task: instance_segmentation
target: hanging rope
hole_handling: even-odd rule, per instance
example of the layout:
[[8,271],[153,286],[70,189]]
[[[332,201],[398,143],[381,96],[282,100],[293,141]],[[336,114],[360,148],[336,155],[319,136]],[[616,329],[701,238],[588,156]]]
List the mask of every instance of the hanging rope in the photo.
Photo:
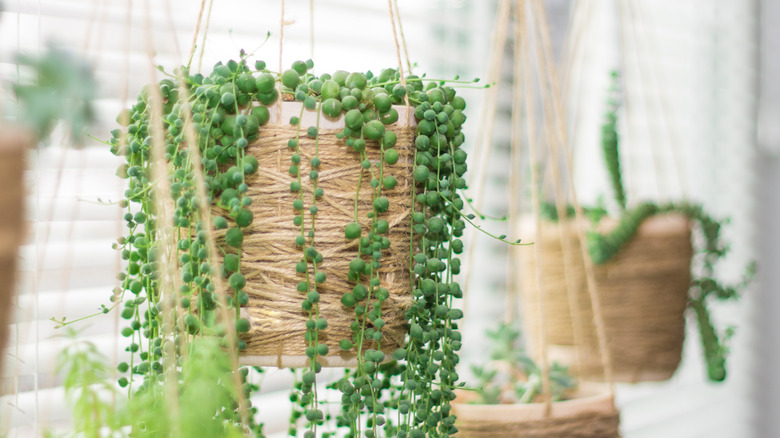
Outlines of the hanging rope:
[[203,58],[205,53],[206,40],[208,33],[209,28],[212,9],[214,0],[209,0],[209,8],[208,12],[206,16],[206,23],[203,34],[202,38],[200,55],[199,58],[198,71],[201,71],[202,69]]
[[[532,73],[530,60],[529,33],[529,26],[526,0],[518,0],[515,9],[515,71],[514,100],[522,103],[523,91],[525,92],[525,115],[527,135],[529,146],[529,158],[531,163],[532,193],[532,206],[535,224],[538,231],[541,226],[539,191],[537,185],[539,180],[538,171],[534,163],[538,163],[538,146],[535,130],[536,125],[533,104],[533,92],[530,78],[524,76]],[[550,391],[548,350],[546,341],[545,322],[545,304],[543,299],[539,299],[536,304],[538,315],[537,331],[538,335],[537,344],[540,371],[542,383],[542,397],[544,405],[544,416],[549,418],[552,408],[552,400]],[[535,285],[537,296],[541,297],[542,280],[541,267],[543,262],[541,233],[538,233],[534,247],[534,252],[537,264]],[[513,118],[518,117],[514,114],[523,112],[519,106],[513,108]],[[524,84],[525,91],[521,88],[520,84]]]
[[202,0],[196,21],[195,31],[194,32],[191,45],[189,61],[188,60],[187,66],[189,67],[195,54],[197,47],[197,38],[200,31],[200,28],[202,21],[204,10],[205,10],[206,0]]
[[[400,84],[406,88],[406,82],[400,50],[398,35],[396,28],[395,14],[393,9],[392,0],[388,0],[388,9],[393,35],[394,44],[399,68]],[[407,92],[404,97],[406,109],[406,116],[408,120],[410,112],[409,94]]]
[[409,74],[412,74],[412,65],[410,61],[409,54],[406,41],[402,24],[401,14],[399,9],[397,0],[393,0],[395,14],[398,19],[398,27],[401,38],[401,40]]
[[[654,98],[657,110],[660,114],[660,118],[667,141],[652,142],[653,147],[661,142],[668,146],[674,167],[674,177],[676,181],[676,187],[680,192],[683,199],[687,199],[688,189],[683,170],[684,166],[683,159],[680,153],[682,146],[669,121],[673,110],[661,90],[656,71],[658,67],[657,62],[652,62],[649,69],[638,68],[639,78],[638,84],[644,84],[643,74],[649,75],[651,92],[649,97]],[[628,1],[626,5],[630,23],[637,23],[637,26],[631,26],[634,32],[635,41],[635,54],[640,52],[640,35],[646,46],[650,46],[654,41],[649,37],[645,22],[647,15],[643,12],[641,2]],[[646,48],[651,54],[646,58],[654,59],[662,53],[656,46]],[[650,110],[650,105],[645,109]],[[653,149],[657,151],[657,146]]]
[[[571,199],[574,207],[576,224],[587,223],[575,190],[573,168],[571,164],[571,154],[569,149],[565,147],[567,143],[564,118],[561,106],[557,75],[552,65],[549,32],[544,6],[541,0],[534,0],[537,5],[539,29],[536,36],[541,40],[543,49],[538,52],[539,63],[542,69],[545,87],[552,97],[551,102],[554,138],[551,138],[551,150],[560,150],[567,173]],[[613,392],[613,375],[610,355],[607,345],[606,330],[596,283],[594,266],[587,249],[584,229],[580,226],[575,226],[582,258],[585,264],[585,274],[588,294],[590,298],[593,312],[599,347],[599,354],[603,366],[605,379]]]
[[[487,161],[492,151],[492,137],[495,125],[498,95],[501,83],[501,69],[504,56],[503,52],[506,44],[508,28],[512,20],[510,0],[501,0],[499,4],[492,39],[490,59],[488,73],[488,82],[492,86],[486,90],[486,96],[480,117],[481,121],[474,150],[472,156],[479,154],[477,171],[469,175],[468,186],[476,198],[475,203],[476,210],[481,211],[487,171]],[[473,264],[475,247],[478,241],[473,231],[469,236],[469,241],[467,245],[466,264],[464,271],[464,285],[463,298],[464,307],[468,308],[469,287]]]

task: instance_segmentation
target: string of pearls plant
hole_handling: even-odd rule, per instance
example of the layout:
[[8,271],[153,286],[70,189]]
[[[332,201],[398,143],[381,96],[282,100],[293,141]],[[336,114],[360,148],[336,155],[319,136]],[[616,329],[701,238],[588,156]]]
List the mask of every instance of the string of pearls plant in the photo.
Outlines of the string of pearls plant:
[[[289,185],[295,215],[291,224],[301,257],[288,268],[299,276],[300,310],[306,317],[307,366],[301,370],[291,398],[297,405],[291,420],[290,434],[296,436],[300,427],[306,437],[335,436],[339,427],[345,437],[445,437],[456,433],[450,407],[459,378],[455,369],[461,344],[458,321],[464,315],[455,305],[463,293],[455,277],[460,271],[463,231],[469,219],[461,213],[464,203],[458,191],[466,188],[467,153],[462,149],[465,102],[452,85],[473,82],[432,80],[412,75],[402,78],[395,69],[385,69],[378,75],[340,71],[314,76],[312,62],[296,61],[284,72],[271,72],[261,60],[250,66],[243,51],[240,60],[217,64],[209,75],[192,74],[184,69],[154,85],[161,91],[168,181],[152,181],[152,93],[146,88],[126,114],[120,116],[125,126],[112,132],[111,151],[127,160],[119,174],[129,181],[122,204],[129,233],[117,245],[127,265],[112,299],[127,322],[121,334],[128,338],[130,360],[119,365],[119,383],[132,394],[163,383],[163,345],[173,339],[177,357],[186,356],[188,345],[199,336],[223,338],[222,345],[246,349],[244,334],[251,330],[250,320],[242,316],[241,307],[250,302],[244,265],[245,235],[255,221],[247,178],[264,170],[247,150],[271,121],[271,108],[281,100],[302,102],[301,113],[284,122],[296,128],[288,141]],[[326,252],[318,238],[318,220],[326,193],[318,182],[327,165],[320,157],[320,118],[343,119],[345,126],[337,135],[341,145],[359,163],[360,183],[355,189],[354,221],[343,224],[343,240],[358,243],[346,275],[353,288],[340,296],[341,305],[353,311],[352,336],[339,341],[340,350],[354,353],[358,365],[336,381],[321,382],[321,358],[334,353],[323,340],[330,324],[319,305],[329,278],[321,268]],[[383,345],[384,304],[390,295],[379,272],[391,244],[386,213],[391,206],[387,195],[399,182],[386,171],[400,161],[396,133],[388,127],[399,120],[397,105],[409,105],[416,121],[412,159],[413,196],[407,226],[411,303],[405,315],[408,331],[405,345],[386,355]],[[174,232],[180,277],[175,291],[161,291],[159,221],[154,205],[160,183],[170,187]],[[171,332],[163,332],[162,295],[176,294],[176,321]],[[365,229],[357,207],[361,183],[371,186],[370,228]],[[332,416],[318,390],[319,383],[341,392],[341,410]],[[223,306],[230,308],[235,330],[227,330],[217,311]],[[240,372],[247,398],[256,387],[245,367]],[[207,200],[198,196],[195,177],[200,167],[204,176]],[[190,127],[195,133],[200,156],[194,156],[186,146]],[[209,253],[209,229],[218,234],[216,259]],[[315,111],[317,124],[302,127],[303,111]],[[223,414],[228,422],[240,422],[234,406],[226,406]],[[301,149],[303,139],[317,145],[310,159]],[[226,303],[221,301],[218,278],[227,279]],[[378,148],[381,160],[368,159],[367,148]],[[210,218],[200,214],[203,202],[209,204]],[[250,422],[256,436],[262,436],[261,426]]]

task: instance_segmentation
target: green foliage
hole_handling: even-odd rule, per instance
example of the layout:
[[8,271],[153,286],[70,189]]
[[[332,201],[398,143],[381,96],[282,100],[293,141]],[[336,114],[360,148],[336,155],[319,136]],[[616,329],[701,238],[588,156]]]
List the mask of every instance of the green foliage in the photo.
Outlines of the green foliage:
[[[465,189],[466,153],[462,150],[465,101],[444,81],[408,76],[404,86],[396,69],[386,69],[380,75],[338,72],[316,76],[311,72],[314,63],[297,61],[281,74],[267,71],[263,62],[253,64],[262,71],[250,70],[243,55],[240,60],[217,64],[209,75],[191,75],[183,68],[179,75],[146,87],[127,113],[126,127],[112,131],[111,151],[127,160],[118,174],[129,181],[123,204],[129,235],[116,244],[128,266],[113,299],[130,325],[123,329],[133,358],[120,366],[120,383],[141,406],[164,401],[159,394],[165,386],[163,345],[172,337],[176,339],[174,355],[184,390],[204,395],[197,381],[198,372],[181,361],[196,338],[218,336],[222,345],[246,346],[241,338],[227,338],[218,313],[222,303],[215,288],[215,275],[223,275],[231,289],[226,305],[236,320],[230,323],[240,333],[251,330],[248,319],[239,319],[240,307],[250,300],[243,290],[250,278],[243,270],[241,249],[254,218],[248,207],[253,203],[246,177],[258,171],[258,160],[245,152],[271,117],[267,107],[281,98],[302,102],[301,113],[289,119],[295,132],[289,140],[289,173],[296,246],[301,258],[289,268],[299,276],[300,308],[307,317],[305,337],[309,364],[301,371],[292,399],[296,405],[290,428],[304,428],[307,436],[316,436],[330,419],[352,436],[450,436],[456,431],[450,405],[458,379],[456,368],[461,341],[457,322],[464,314],[453,306],[463,293],[453,277],[460,272],[461,237],[468,219],[461,214],[464,202],[458,191]],[[354,314],[351,338],[338,340],[340,349],[356,354],[358,366],[331,387],[342,392],[341,412],[334,418],[326,416],[316,389],[323,355],[339,354],[320,340],[328,324],[318,310],[323,288],[333,281],[321,271],[326,253],[321,246],[316,219],[327,195],[318,182],[327,165],[319,157],[320,116],[345,119],[346,128],[337,135],[355,159],[361,182],[355,189],[355,216],[343,225],[345,240],[355,240],[355,255],[344,276],[355,288],[340,299]],[[385,363],[383,327],[389,292],[380,273],[391,244],[391,224],[384,216],[391,209],[389,194],[399,182],[387,171],[403,159],[396,147],[397,135],[388,127],[399,119],[395,106],[407,101],[426,124],[418,125],[414,156],[416,190],[412,199],[414,224],[408,244],[418,262],[410,265],[414,301],[406,315],[413,332],[398,359]],[[184,316],[169,333],[163,332],[159,254],[161,249],[156,227],[159,221],[153,204],[158,188],[151,182],[153,105],[161,106],[169,179],[179,271],[179,300]],[[185,134],[190,127],[196,133],[208,199],[197,194],[196,167]],[[213,260],[208,247],[210,226],[227,230],[219,252],[224,253],[224,263]],[[234,408],[194,410],[201,415],[225,419],[224,427],[241,425]],[[168,431],[185,426],[148,419],[152,431]],[[315,112],[317,121],[311,126],[301,126],[305,110]],[[365,219],[357,216],[360,203],[373,207]],[[210,202],[212,217],[201,217],[201,203]],[[370,199],[362,199],[361,184],[371,184]],[[367,148],[378,148],[381,160],[371,161]],[[221,403],[235,396],[226,393],[212,401]],[[314,150],[301,150],[302,142],[314,142]],[[261,435],[260,425],[248,424],[257,434]]]
[[[73,415],[73,425],[74,431],[82,433],[86,438],[100,437],[104,436],[101,431],[106,427],[113,431],[118,431],[122,425],[120,416],[115,409],[113,399],[118,395],[112,381],[112,371],[107,364],[107,358],[101,354],[93,343],[82,341],[73,343],[67,347],[58,355],[56,368],[57,372],[63,376],[63,384],[68,405]],[[71,330],[68,334],[70,338],[75,340],[77,333]]]
[[[688,292],[689,306],[695,312],[706,362],[708,376],[711,381],[723,381],[726,377],[726,358],[728,351],[726,343],[734,330],[729,329],[721,333],[714,327],[708,306],[712,298],[723,301],[736,300],[752,279],[756,267],[752,264],[747,267],[744,278],[739,284],[730,286],[722,283],[715,274],[717,263],[725,257],[728,251],[728,244],[723,241],[720,232],[725,221],[717,220],[707,214],[701,205],[685,202],[668,203],[659,205],[653,202],[644,202],[626,209],[626,198],[623,190],[619,162],[619,141],[616,128],[617,122],[616,103],[610,99],[607,121],[603,128],[602,137],[605,163],[611,178],[615,199],[622,209],[616,227],[608,233],[600,233],[594,230],[587,232],[587,247],[592,260],[597,265],[607,263],[634,237],[638,229],[646,219],[661,214],[677,213],[685,216],[695,224],[694,231],[700,235],[692,241],[698,245],[695,254],[700,263],[692,263],[692,281]],[[544,204],[542,210],[543,216],[557,221],[557,210],[550,204]],[[568,207],[568,216],[573,216],[573,207]]]
[[23,69],[25,80],[13,85],[21,121],[31,127],[40,138],[47,137],[58,120],[64,120],[69,127],[71,135],[77,140],[82,139],[86,125],[94,120],[95,114],[92,102],[95,98],[96,86],[91,70],[88,65],[64,50],[51,45],[41,57],[18,55],[15,62]]
[[[619,149],[619,136],[617,128],[617,102],[611,99],[608,103],[608,109],[605,122],[602,126],[602,135],[601,139],[603,155],[607,170],[609,175],[615,201],[622,210],[626,210],[626,197],[622,180],[622,176]],[[617,94],[618,88],[618,76],[616,72],[612,72],[612,92]]]
[[108,431],[117,436],[150,437],[184,437],[205,436],[219,438],[236,438],[245,436],[242,429],[238,427],[234,409],[238,397],[237,390],[233,385],[230,355],[221,348],[216,338],[200,338],[192,341],[188,346],[188,355],[183,358],[180,369],[172,371],[176,376],[165,385],[149,385],[127,400],[114,388],[112,372],[107,365],[108,359],[98,351],[94,344],[84,341],[76,342],[64,349],[58,356],[58,372],[63,374],[66,397],[73,416],[73,436],[94,437],[104,437]]
[[[471,370],[477,380],[477,390],[478,398],[471,402],[477,404],[526,403],[534,402],[543,391],[543,383],[541,370],[536,364],[525,352],[521,344],[520,331],[511,325],[502,322],[495,331],[488,331],[487,336],[492,341],[490,357],[492,362],[484,365],[472,365]],[[576,387],[576,383],[566,368],[554,362],[548,370],[548,375],[552,400],[557,401],[565,399],[567,393]]]

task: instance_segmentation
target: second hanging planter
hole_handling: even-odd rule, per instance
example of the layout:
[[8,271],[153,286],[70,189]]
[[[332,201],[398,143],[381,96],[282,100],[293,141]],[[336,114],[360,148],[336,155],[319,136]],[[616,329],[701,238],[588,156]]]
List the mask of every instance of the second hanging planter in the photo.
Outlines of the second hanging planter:
[[[633,239],[611,260],[595,267],[597,290],[600,300],[614,380],[621,382],[654,381],[665,380],[671,377],[679,365],[685,332],[685,314],[691,280],[690,267],[692,254],[690,221],[682,215],[664,215],[648,219],[639,228]],[[551,358],[570,365],[583,379],[604,380],[604,371],[598,345],[591,302],[587,289],[585,268],[577,241],[577,234],[573,221],[543,223],[541,232],[525,227],[541,247],[541,297],[536,294],[536,259],[530,250],[521,258],[524,296],[524,319],[531,334],[528,339],[538,339],[538,300],[544,299],[546,329],[545,334]],[[565,266],[563,252],[565,242],[569,242],[572,264]],[[598,228],[602,232],[611,230],[615,224],[603,219]]]

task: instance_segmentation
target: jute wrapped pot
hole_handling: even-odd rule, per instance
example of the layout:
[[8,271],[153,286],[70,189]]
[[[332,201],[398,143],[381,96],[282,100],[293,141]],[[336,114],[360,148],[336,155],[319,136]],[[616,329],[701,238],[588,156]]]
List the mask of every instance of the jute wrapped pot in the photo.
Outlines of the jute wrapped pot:
[[[291,116],[301,116],[301,103],[285,102],[279,119],[276,105],[269,108],[272,112],[270,122],[260,129],[258,139],[247,147],[247,152],[259,160],[259,171],[247,179],[254,217],[252,225],[245,231],[242,266],[247,282],[245,290],[249,296],[249,303],[242,311],[251,323],[251,330],[241,337],[247,344],[240,360],[246,364],[260,366],[298,367],[307,365],[305,333],[308,313],[301,310],[302,294],[295,289],[299,281],[305,280],[304,274],[296,273],[295,266],[302,258],[301,250],[293,243],[301,228],[293,225],[293,217],[297,214],[292,205],[297,194],[290,191],[290,152],[287,140],[296,137],[298,127],[288,124]],[[319,314],[328,320],[328,328],[319,332],[319,342],[329,345],[329,354],[318,359],[323,366],[354,366],[354,353],[342,351],[338,346],[339,340],[352,338],[351,322],[355,320],[354,309],[344,307],[340,301],[343,294],[351,291],[354,285],[347,277],[349,263],[358,253],[358,241],[345,239],[344,227],[355,220],[356,195],[359,222],[366,232],[370,226],[369,213],[373,203],[370,171],[362,168],[357,153],[335,135],[343,129],[343,118],[330,121],[321,116],[319,123],[319,157],[321,161],[317,187],[324,189],[324,195],[317,204],[315,248],[324,255],[318,271],[326,273],[327,281],[317,288],[320,293]],[[392,175],[399,181],[394,189],[382,191],[390,202],[390,209],[381,216],[391,224],[387,236],[392,245],[383,254],[380,275],[382,285],[390,291],[390,297],[382,306],[382,314],[386,324],[383,329],[382,350],[390,352],[402,346],[407,329],[405,314],[412,301],[409,270],[410,250],[410,221],[414,184],[412,177],[414,144],[413,114],[408,116],[405,107],[398,107],[399,121],[385,128],[396,132],[398,139],[395,148],[401,156],[396,164],[384,167],[385,175]],[[306,127],[317,125],[315,112],[305,111],[299,125],[303,127],[300,137],[301,163],[309,163],[315,152],[315,140],[305,137]],[[381,158],[378,143],[369,141],[366,147],[367,158],[374,164]],[[307,168],[301,166],[302,186],[307,196],[313,196]]]
[[[640,227],[634,238],[613,258],[605,264],[595,266],[595,275],[615,382],[659,381],[670,378],[679,365],[685,331],[684,313],[687,305],[692,252],[690,225],[687,219],[679,214],[648,218]],[[546,341],[551,359],[568,364],[583,378],[591,380],[604,380],[604,372],[598,346],[590,297],[587,290],[584,264],[579,248],[573,221],[562,223],[543,222],[541,235],[533,231],[530,220],[525,223],[527,240],[537,240],[542,252],[541,289],[546,314],[544,318]],[[521,253],[524,322],[530,343],[538,339],[539,322],[536,265],[534,251],[530,249]],[[564,270],[562,236],[570,242],[572,265]],[[614,227],[614,222],[603,220],[598,231],[607,231]],[[573,289],[575,308],[571,308],[566,275]]]
[[595,384],[583,384],[577,394],[569,400],[552,403],[548,414],[544,403],[486,405],[468,403],[475,397],[467,392],[460,393],[451,407],[457,417],[458,438],[614,438],[619,437],[619,414],[614,405],[613,397],[604,386]]
[[[0,354],[4,351],[7,339],[7,332],[11,316],[11,305],[16,286],[16,269],[18,248],[24,235],[23,224],[24,203],[23,176],[26,152],[33,140],[31,135],[26,131],[11,127],[0,125]],[[2,359],[0,359],[0,372],[2,368]]]

